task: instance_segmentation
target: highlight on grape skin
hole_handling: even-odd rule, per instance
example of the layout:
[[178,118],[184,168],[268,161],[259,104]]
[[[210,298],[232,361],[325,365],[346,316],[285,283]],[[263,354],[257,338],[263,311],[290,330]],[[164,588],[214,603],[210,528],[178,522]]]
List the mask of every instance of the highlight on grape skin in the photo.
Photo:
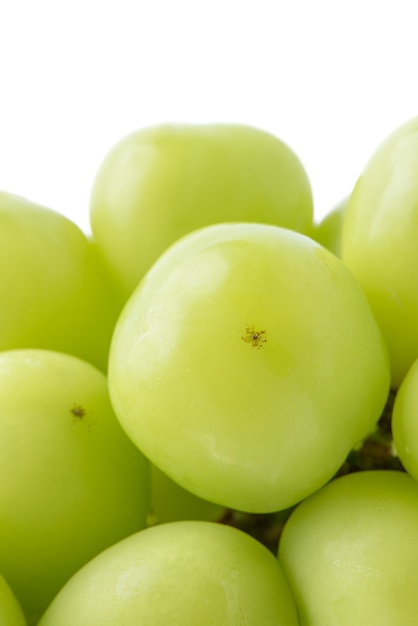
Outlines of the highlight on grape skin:
[[39,626],[130,626],[139,623],[144,626],[170,626],[174,623],[184,626],[239,626],[246,624],[253,626],[279,625],[284,626],[299,626],[294,601],[280,564],[271,552],[252,537],[234,528],[212,522],[180,521],[155,526],[132,535],[98,555],[76,574],[59,593],[40,622]]
[[110,351],[108,379],[112,403],[123,428],[148,458],[176,482],[200,497],[231,508],[254,513],[267,513],[292,506],[331,479],[353,447],[374,429],[388,396],[390,375],[386,348],[363,292],[343,264],[327,250],[304,235],[275,226],[231,223],[208,226],[183,237],[160,257],[131,296],[116,324]]

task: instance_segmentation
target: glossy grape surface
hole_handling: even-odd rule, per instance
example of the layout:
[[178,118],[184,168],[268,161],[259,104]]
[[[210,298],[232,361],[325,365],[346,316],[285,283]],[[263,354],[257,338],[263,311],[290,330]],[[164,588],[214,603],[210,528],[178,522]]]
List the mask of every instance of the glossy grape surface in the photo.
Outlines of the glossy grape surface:
[[130,626],[137,625],[145,626],[298,626],[294,602],[280,565],[272,553],[251,537],[233,528],[209,522],[175,522],[150,528],[135,534],[100,554],[76,574],[56,597],[39,626]]
[[31,623],[45,608],[55,594],[71,575],[87,561],[112,543],[145,526],[149,505],[149,464],[125,436],[111,409],[105,375],[89,364],[69,355],[41,350],[18,350],[0,352],[0,569],[14,591]]
[[409,368],[418,356],[418,245],[418,179],[417,172],[418,150],[418,116],[405,123],[390,134],[374,151],[358,180],[347,204],[342,232],[341,255],[343,261],[352,272],[364,290],[387,343],[391,362],[392,386],[397,389]]
[[99,167],[92,189],[90,208],[90,218],[93,235],[113,271],[124,293],[128,296],[159,255],[175,240],[193,230],[209,224],[228,221],[256,221],[275,224],[306,233],[311,229],[313,217],[313,203],[311,189],[307,174],[297,155],[282,141],[269,133],[256,128],[237,124],[161,124],[133,132],[120,140],[109,152]]
[[121,304],[93,245],[83,232],[73,222],[57,212],[10,193],[0,191],[0,350],[23,348],[49,349],[72,354],[90,362],[104,371],[107,367],[108,351],[113,328],[120,310]]
[[159,259],[126,305],[114,332],[109,361],[109,388],[115,412],[128,435],[152,461],[179,484],[204,499],[242,511],[265,512],[287,508],[322,486],[339,468],[351,448],[372,430],[384,406],[389,388],[389,370],[386,349],[363,293],[349,272],[336,257],[309,238],[283,228],[257,224],[226,224],[207,227],[180,240]]
[[418,612],[418,483],[403,472],[389,471],[366,471],[347,475],[331,482],[298,506],[287,522],[280,541],[279,556],[294,593],[300,617],[300,626],[346,626],[373,625],[397,626],[415,623]]

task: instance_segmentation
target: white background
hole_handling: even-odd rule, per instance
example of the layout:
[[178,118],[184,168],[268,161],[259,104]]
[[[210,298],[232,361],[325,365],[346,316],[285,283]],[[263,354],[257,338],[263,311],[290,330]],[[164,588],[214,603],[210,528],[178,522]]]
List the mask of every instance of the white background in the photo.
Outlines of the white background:
[[0,189],[17,193],[68,215],[84,229],[89,230],[88,205],[93,176],[106,153],[123,135],[143,126],[163,122],[244,122],[266,129],[288,143],[301,159],[312,183],[317,221],[348,193],[374,149],[391,131],[418,112],[418,47],[416,2],[301,0],[213,0],[206,2],[179,0],[72,0],[3,0],[0,9]]

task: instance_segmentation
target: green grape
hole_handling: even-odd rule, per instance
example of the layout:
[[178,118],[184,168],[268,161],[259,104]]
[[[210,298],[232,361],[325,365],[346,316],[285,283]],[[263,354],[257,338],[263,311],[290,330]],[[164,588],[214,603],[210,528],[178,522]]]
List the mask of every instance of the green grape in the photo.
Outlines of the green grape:
[[0,626],[26,626],[27,624],[24,614],[16,597],[9,585],[2,575],[0,573]]
[[116,541],[144,527],[149,507],[149,464],[126,436],[115,417],[110,403],[105,375],[90,364],[68,355],[43,350],[15,350],[0,353],[0,522],[0,570],[9,582],[31,623],[42,612],[69,577],[93,556]]
[[374,470],[349,474],[333,481],[296,507],[286,524],[279,543],[279,558],[293,591],[299,613],[301,626],[348,626],[375,625],[394,626],[415,624],[418,612],[418,483],[403,472]]
[[287,508],[322,486],[335,474],[352,448],[375,427],[388,395],[390,374],[385,346],[364,294],[346,267],[330,252],[303,234],[275,226],[237,223],[213,225],[191,233],[172,245],[157,261],[126,304],[114,330],[109,359],[109,389],[114,409],[125,431],[150,460],[177,483],[203,499],[244,512],[265,513]]
[[417,420],[418,404],[418,358],[408,371],[401,384],[397,392],[394,403],[392,417],[392,433],[396,451],[403,466],[412,477],[418,480],[418,424]]
[[0,191],[0,350],[23,348],[37,348],[54,350],[73,354],[90,362],[102,370],[106,370],[109,345],[114,326],[121,307],[96,250],[81,230],[70,220],[56,212],[9,193]]
[[417,171],[418,149],[418,116],[392,132],[376,149],[358,180],[347,205],[342,233],[342,260],[353,273],[365,292],[388,347],[391,365],[393,387],[398,388],[404,376],[418,355],[418,245],[418,180]]
[[261,543],[239,530],[216,523],[200,521],[181,521],[152,527],[135,534],[104,551],[75,574],[56,597],[41,620],[39,626],[132,626],[136,624],[143,626],[299,626],[292,596],[278,560]]
[[313,216],[313,204],[310,184],[306,173],[296,154],[283,142],[274,136],[257,128],[236,124],[162,124],[134,131],[120,140],[107,154],[99,168],[92,187],[90,209],[90,219],[93,235],[113,271],[125,294],[129,295],[158,256],[173,242],[188,232],[209,224],[231,221],[254,221],[275,224],[306,233],[311,231]]
[[225,512],[225,508],[214,503],[199,498],[176,483],[153,464],[151,464],[151,514],[150,519],[151,523],[164,523],[173,521],[190,520],[218,521]]
[[341,256],[341,236],[344,214],[349,197],[346,197],[325,216],[322,220],[315,228],[312,236],[315,240],[340,258]]

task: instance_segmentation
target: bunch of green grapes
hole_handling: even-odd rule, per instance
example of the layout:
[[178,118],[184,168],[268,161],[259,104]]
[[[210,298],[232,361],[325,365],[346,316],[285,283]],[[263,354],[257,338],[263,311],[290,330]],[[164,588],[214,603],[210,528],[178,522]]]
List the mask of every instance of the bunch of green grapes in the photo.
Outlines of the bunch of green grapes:
[[265,131],[242,125],[162,125],[139,130],[118,141],[99,165],[91,190],[91,237],[85,236],[71,221],[50,210],[8,193],[0,194],[2,277],[0,292],[0,622],[6,626],[322,626],[414,624],[418,610],[418,354],[418,165],[417,118],[403,125],[378,146],[353,189],[319,224],[315,224],[310,182],[299,158],[285,143]]

